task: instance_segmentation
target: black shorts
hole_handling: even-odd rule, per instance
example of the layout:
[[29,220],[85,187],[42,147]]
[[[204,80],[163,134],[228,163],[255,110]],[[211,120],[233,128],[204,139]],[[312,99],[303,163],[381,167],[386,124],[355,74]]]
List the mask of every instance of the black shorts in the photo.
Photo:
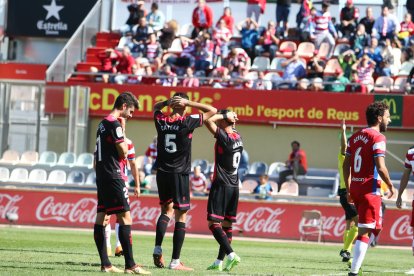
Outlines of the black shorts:
[[338,194],[340,197],[340,203],[345,212],[345,216],[346,220],[350,220],[354,217],[358,215],[356,208],[354,204],[350,204],[347,199],[346,189],[339,189]]
[[125,185],[125,181],[122,179],[114,179],[110,180],[104,179],[102,180],[97,180],[97,198],[98,196],[97,212],[104,212],[107,214],[115,214],[130,211],[128,190]]
[[221,185],[216,183],[213,183],[209,194],[207,212],[207,220],[212,221],[221,222],[225,220],[232,222],[236,222],[236,218],[239,199],[239,187],[234,187]]
[[189,174],[173,173],[169,173],[157,170],[156,179],[158,190],[159,197],[161,205],[168,204],[173,202],[173,208],[180,210],[190,210],[190,199],[189,178]]

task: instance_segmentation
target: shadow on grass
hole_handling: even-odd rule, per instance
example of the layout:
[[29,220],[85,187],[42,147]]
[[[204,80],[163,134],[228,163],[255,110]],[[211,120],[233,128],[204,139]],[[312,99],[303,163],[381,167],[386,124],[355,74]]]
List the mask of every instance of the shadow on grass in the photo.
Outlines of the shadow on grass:
[[0,251],[8,252],[28,252],[43,253],[62,254],[69,255],[67,254],[76,255],[97,255],[94,253],[74,252],[70,252],[64,251],[66,252],[60,251],[41,250],[31,249],[20,249],[0,248]]

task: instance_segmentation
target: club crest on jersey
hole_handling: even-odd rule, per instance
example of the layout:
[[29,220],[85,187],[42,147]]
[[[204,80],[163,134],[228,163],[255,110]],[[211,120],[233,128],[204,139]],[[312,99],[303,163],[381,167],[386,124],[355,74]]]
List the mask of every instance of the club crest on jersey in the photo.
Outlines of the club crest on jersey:
[[124,137],[123,136],[123,132],[122,127],[117,127],[116,130],[116,134],[118,138]]
[[105,128],[103,124],[101,122],[99,125],[99,130],[101,133],[105,132]]

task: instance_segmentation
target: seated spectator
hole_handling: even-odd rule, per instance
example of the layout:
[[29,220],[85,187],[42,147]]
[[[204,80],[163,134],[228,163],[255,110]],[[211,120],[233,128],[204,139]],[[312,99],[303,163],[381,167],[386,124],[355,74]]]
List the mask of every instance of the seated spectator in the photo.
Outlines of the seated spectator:
[[317,77],[317,78],[312,79],[311,84],[309,88],[310,91],[318,92],[319,91],[323,91],[324,89],[323,81],[322,78]]
[[371,39],[369,34],[365,32],[365,27],[363,24],[359,24],[356,31],[355,35],[351,37],[350,43],[352,47],[352,48],[355,52],[356,56],[359,58],[361,57],[363,53],[365,48],[370,46],[369,45],[371,44]]
[[315,78],[323,78],[323,73],[326,63],[324,60],[322,60],[317,54],[308,62],[307,67],[307,77],[308,79]]
[[400,23],[400,31],[397,36],[403,42],[403,46],[407,48],[410,44],[410,39],[412,39],[414,34],[414,24],[412,21],[411,15],[410,13],[406,13],[404,17],[404,21]]
[[241,46],[246,52],[252,60],[254,57],[254,50],[256,43],[257,45],[258,37],[258,31],[259,25],[251,18],[246,18],[246,19],[238,24],[237,27],[241,35]]
[[163,29],[160,30],[159,38],[159,42],[163,50],[168,50],[171,46],[173,41],[176,37],[176,35],[178,31],[178,24],[176,20],[171,20],[166,23],[166,24]]
[[256,56],[266,56],[270,58],[271,61],[275,55],[277,49],[279,44],[280,40],[277,36],[277,34],[276,25],[274,21],[269,21],[268,24],[267,28],[263,30],[259,37],[258,42],[258,43],[255,47],[255,52]]
[[376,19],[373,28],[372,33],[372,37],[375,37],[381,40],[385,41],[386,38],[393,39],[395,35],[399,34],[400,27],[395,16],[391,14],[390,15],[389,8],[385,5],[383,5],[382,8],[381,16]]
[[144,17],[145,15],[145,10],[143,10],[144,1],[138,1],[138,3],[134,3],[127,6],[127,8],[129,12],[129,16],[125,24],[125,25],[120,28],[121,33],[124,34],[127,32],[132,32],[133,30],[132,28],[139,23],[140,18]]
[[163,12],[158,9],[158,4],[155,2],[154,1],[151,5],[151,12],[146,16],[146,20],[147,20],[149,26],[156,32],[160,31],[164,26],[165,21],[165,17],[163,13]]
[[390,67],[391,69],[391,73],[393,76],[397,75],[401,67],[401,58],[402,52],[401,50],[402,46],[399,40],[397,39],[393,39],[395,40],[391,41],[391,47],[390,51],[391,55],[393,58],[393,62]]
[[199,37],[195,40],[195,47],[196,47],[194,55],[195,61],[195,70],[198,71],[203,71],[205,74],[205,71],[211,68],[212,68],[213,62],[213,55],[214,45],[210,38],[210,34],[206,32]]
[[378,39],[374,37],[371,39],[371,43],[370,47],[366,48],[365,52],[370,58],[376,62],[376,64],[380,64],[382,62],[383,58],[381,52],[382,54],[382,46],[381,48],[378,44]]
[[258,184],[253,191],[253,194],[256,194],[255,198],[261,200],[271,200],[272,198],[272,194],[273,190],[271,184],[267,181],[269,180],[269,176],[266,174],[264,174],[259,177],[259,182]]
[[293,56],[289,59],[286,60],[281,63],[281,65],[284,69],[283,73],[282,82],[288,82],[290,88],[294,88],[296,85],[297,80],[302,78],[306,76],[305,64],[303,64],[303,63],[299,56],[296,52],[293,52]]
[[306,154],[304,150],[300,149],[300,143],[297,141],[293,141],[291,144],[292,150],[287,161],[285,162],[286,164],[287,169],[279,173],[279,183],[278,181],[279,186],[286,181],[287,176],[292,175],[293,175],[293,179],[296,180],[298,175],[305,175],[307,172],[307,161]]
[[326,58],[329,59],[332,55],[334,51],[335,44],[335,40],[338,36],[335,28],[331,20],[331,15],[329,11],[329,2],[322,2],[322,11],[318,11],[313,7],[311,10],[312,19],[313,24],[309,24],[311,39],[314,39],[315,43],[316,49],[319,49],[322,42],[326,42],[329,44],[330,48],[329,52]]
[[374,71],[376,65],[375,61],[370,58],[367,54],[364,54],[352,67],[352,69],[357,71],[358,75],[358,83],[362,84],[366,86],[370,93],[373,89],[373,82],[372,75]]
[[156,170],[157,147],[157,137],[156,135],[153,139],[152,143],[150,144],[145,152],[144,162],[143,166],[145,174],[146,175],[150,174],[154,174]]
[[227,58],[229,49],[228,51],[229,42],[231,38],[231,33],[229,29],[227,29],[224,19],[219,20],[219,26],[214,29],[213,33],[214,53],[213,61],[214,67],[217,63],[218,59],[220,56],[222,60]]
[[191,67],[188,67],[186,71],[186,76],[184,80],[183,81],[183,86],[186,87],[199,87],[199,80],[198,78],[194,76],[193,71]]
[[[115,50],[111,48],[108,48],[104,50],[97,53],[96,56],[99,60],[101,64],[100,64],[99,68],[93,66],[90,68],[90,72],[95,74],[95,81],[101,81],[105,83],[109,83],[112,79],[113,78],[109,75],[111,74],[115,74],[117,72],[116,68],[116,64],[119,58]],[[100,75],[95,73],[105,73]]]
[[239,70],[238,79],[236,79],[233,85],[235,86],[233,87],[240,89],[247,88],[249,89],[253,87],[253,81],[251,77],[249,75],[249,69],[248,69],[245,67],[239,67]]
[[157,40],[156,35],[155,33],[151,33],[150,35],[149,33],[149,38],[145,45],[144,54],[144,56],[148,59],[149,63],[154,65],[155,70],[159,69],[161,65],[161,61],[162,51],[161,46]]
[[132,57],[130,49],[128,47],[124,47],[122,53],[122,54],[117,51],[115,51],[118,57],[118,63],[116,67],[116,70],[118,74],[115,78],[115,82],[118,84],[121,84],[129,77],[125,75],[132,74],[132,68],[134,64],[135,66],[135,59]]
[[132,52],[137,53],[141,56],[142,56],[145,50],[145,46],[147,39],[148,41],[149,34],[153,33],[152,27],[148,26],[145,16],[144,18],[143,16],[140,20],[138,25],[135,31],[135,34],[133,38],[134,46]]
[[250,63],[250,59],[246,52],[243,49],[239,48],[233,48],[230,52],[226,61],[227,67],[229,69],[230,73],[237,72],[238,72],[239,68],[241,67],[245,67],[248,69],[251,69],[246,66]]
[[201,171],[201,167],[200,166],[196,166],[192,175],[190,175],[190,180],[189,178],[190,186],[190,195],[192,198],[193,194],[201,195],[204,195],[208,193],[208,189],[207,191],[208,185],[207,180],[205,176]]
[[195,64],[195,56],[194,58],[195,50],[195,43],[194,41],[183,36],[181,36],[180,38],[183,46],[183,49],[179,56],[173,55],[167,58],[166,63],[172,67],[177,74],[182,75],[184,75],[184,73],[187,67],[193,67]]
[[225,88],[229,86],[229,82],[231,78],[229,74],[229,72],[228,68],[227,68],[223,66],[215,68],[212,72],[211,72],[208,84],[213,87],[216,88]]
[[346,76],[345,78],[344,73],[342,70],[338,69],[335,73],[336,73],[334,77],[330,78],[328,78],[328,82],[329,80],[330,84],[326,85],[325,88],[326,91],[337,92],[344,92],[346,88],[346,85],[350,83],[350,81]]
[[359,9],[353,5],[353,0],[347,0],[346,3],[345,7],[341,9],[340,16],[341,23],[340,28],[340,30],[345,40],[349,41],[355,31],[356,24],[359,17]]
[[124,48],[124,47],[128,47],[131,51],[134,48],[133,35],[131,31],[127,31],[124,36],[121,37],[117,46],[117,50],[120,50]]
[[350,79],[351,77],[352,66],[356,61],[357,60],[355,55],[353,51],[352,50],[348,50],[344,52],[338,57],[338,60],[344,74],[344,77]]
[[213,13],[212,9],[208,6],[206,5],[205,0],[198,0],[198,6],[193,10],[192,19],[192,23],[194,27],[191,37],[193,39],[197,37],[200,33],[200,32],[205,31],[209,32],[212,27],[213,23]]
[[223,11],[223,14],[219,19],[216,24],[216,27],[219,27],[221,19],[225,21],[225,26],[230,32],[232,36],[234,32],[234,19],[232,15],[231,8],[229,7],[225,7]]
[[405,48],[402,50],[401,59],[401,67],[398,73],[398,75],[409,75],[409,74],[414,66],[413,51],[411,48]]
[[142,78],[142,72],[136,63],[132,67],[132,74],[127,76],[126,81],[125,79],[124,83],[131,84],[136,84],[140,83]]
[[177,82],[178,82],[176,74],[172,72],[171,67],[168,65],[164,65],[163,68],[163,70],[161,71],[159,79],[156,80],[156,83],[160,84],[163,86],[173,87],[177,86]]
[[271,90],[272,88],[272,84],[270,80],[265,80],[264,78],[265,74],[263,71],[259,71],[258,74],[258,78],[253,81],[252,89],[261,90]]
[[373,12],[372,7],[367,7],[366,10],[366,16],[359,21],[359,25],[360,24],[364,25],[366,33],[369,35],[371,35],[374,23],[375,23],[375,17],[373,16]]
[[297,83],[297,87],[296,89],[301,91],[305,91],[308,90],[308,89],[310,82],[308,79],[304,78],[300,79]]
[[149,194],[150,192],[151,187],[151,183],[146,179],[145,178],[146,175],[145,174],[143,171],[139,171],[140,187],[140,193],[143,194]]

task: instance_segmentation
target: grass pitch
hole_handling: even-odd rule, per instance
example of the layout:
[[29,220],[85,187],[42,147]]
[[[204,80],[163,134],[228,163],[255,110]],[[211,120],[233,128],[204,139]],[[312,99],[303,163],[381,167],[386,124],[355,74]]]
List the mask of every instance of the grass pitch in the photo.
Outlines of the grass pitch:
[[[67,275],[98,274],[100,269],[99,257],[92,236],[93,231],[55,230],[36,228],[0,227],[0,275]],[[262,242],[241,240],[235,237],[233,247],[243,261],[229,274],[238,275],[347,275],[348,271],[347,265],[341,262],[339,255],[340,245],[335,246],[311,243],[272,242]],[[213,237],[208,239],[187,237],[184,244],[181,259],[186,265],[194,268],[195,272],[180,272],[156,268],[152,263],[153,235],[143,235],[133,233],[133,246],[135,261],[143,265],[155,275],[218,275],[227,273],[212,272],[204,270],[216,259],[218,246]],[[373,248],[368,251],[363,267],[364,274],[371,275],[402,275],[414,265],[414,259],[409,248],[405,250],[385,248]],[[167,262],[172,250],[172,241],[170,237],[166,237],[163,248]],[[123,269],[124,259],[116,257],[110,257],[111,263]],[[112,248],[114,249],[115,238],[113,233],[112,240]]]

